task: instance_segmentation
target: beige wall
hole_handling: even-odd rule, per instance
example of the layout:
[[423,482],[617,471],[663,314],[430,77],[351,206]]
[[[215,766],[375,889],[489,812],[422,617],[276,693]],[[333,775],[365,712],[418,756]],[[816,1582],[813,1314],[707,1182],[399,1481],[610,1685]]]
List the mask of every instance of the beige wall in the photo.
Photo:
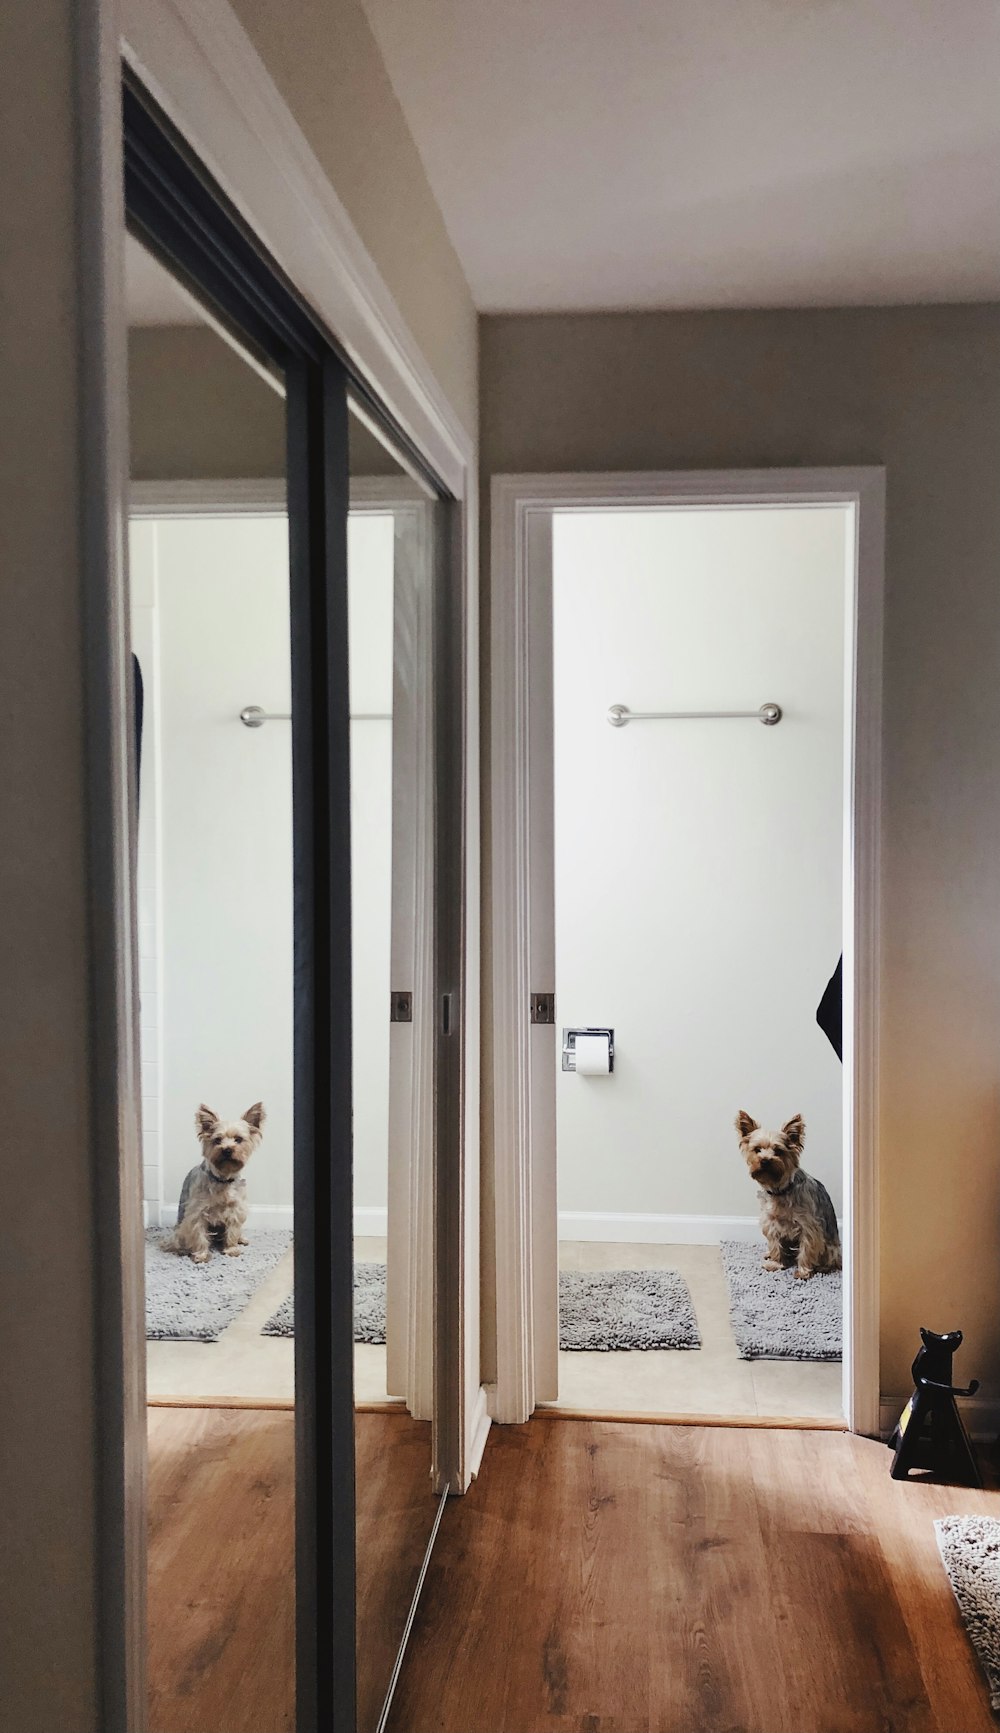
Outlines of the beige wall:
[[[129,424],[131,475],[134,480],[253,479],[283,477],[286,463],[286,428],[284,399],[208,326],[135,327],[129,334]],[[349,462],[352,476],[390,476],[400,473],[398,463],[353,414],[349,420]]]
[[[99,1537],[104,1531],[97,1439],[114,1452],[118,1426],[113,1403],[100,1401],[97,1323],[101,1285],[96,1248],[115,1259],[116,1223],[100,1217],[98,1199],[116,1168],[115,1138],[101,1146],[92,1087],[100,1044],[90,1019],[95,976],[89,896],[84,702],[85,592],[99,608],[110,562],[96,559],[85,591],[84,543],[100,548],[101,485],[84,490],[87,458],[101,449],[103,411],[96,381],[87,441],[81,423],[80,385],[86,288],[81,267],[79,209],[75,183],[81,101],[74,32],[93,23],[90,0],[11,0],[0,9],[0,273],[0,351],[5,356],[0,408],[0,796],[0,1072],[3,1078],[3,1256],[0,1260],[0,1362],[4,1374],[0,1430],[0,1726],[21,1733],[113,1733],[122,1725],[114,1700],[99,1700],[101,1618],[113,1625],[113,1583],[101,1573]],[[124,1672],[119,1643],[113,1669]]]
[[395,298],[415,338],[465,429],[474,438],[477,420],[477,320],[462,269],[452,247],[420,159],[359,0],[232,0],[232,6],[307,138]]
[[481,323],[482,478],[501,472],[857,464],[885,464],[888,490],[884,740],[884,965],[881,1042],[882,1389],[889,1394],[906,1391],[918,1325],[964,1328],[967,1338],[956,1372],[984,1380],[983,1397],[1000,1398],[1000,1313],[995,1302],[1000,1251],[1000,307],[488,318]]
[[129,332],[129,417],[131,473],[135,480],[274,478],[285,474],[285,405],[282,397],[208,326],[140,327]]

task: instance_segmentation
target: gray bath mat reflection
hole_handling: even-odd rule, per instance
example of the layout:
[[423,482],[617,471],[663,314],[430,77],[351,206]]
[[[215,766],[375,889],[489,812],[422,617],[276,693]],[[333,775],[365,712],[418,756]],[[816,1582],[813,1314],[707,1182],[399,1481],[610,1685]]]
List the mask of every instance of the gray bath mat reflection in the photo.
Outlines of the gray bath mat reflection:
[[146,1336],[152,1340],[192,1340],[213,1343],[244,1308],[253,1294],[291,1245],[292,1233],[284,1229],[249,1230],[250,1243],[238,1258],[228,1257],[214,1250],[206,1264],[194,1264],[190,1258],[163,1250],[170,1229],[148,1229],[146,1233]]
[[677,1272],[657,1269],[586,1272],[559,1272],[560,1349],[567,1351],[600,1351],[698,1349],[701,1343],[688,1285]]
[[[687,1283],[675,1272],[656,1270],[560,1273],[560,1347],[575,1350],[698,1348],[701,1344]],[[355,1264],[355,1341],[384,1344],[386,1327],[385,1264]],[[294,1333],[294,1304],[291,1295],[263,1328],[266,1335],[289,1336]]]
[[766,1245],[762,1239],[753,1241],[722,1241],[720,1251],[729,1290],[731,1323],[740,1358],[748,1360],[768,1358],[831,1361],[842,1359],[842,1272],[818,1273],[805,1282],[796,1279],[792,1270],[769,1271],[762,1268]]
[[[384,1263],[359,1262],[354,1265],[354,1295],[355,1341],[376,1345],[386,1342],[386,1267]],[[289,1295],[263,1327],[262,1333],[269,1336],[290,1337],[294,1336],[294,1295]]]
[[943,1562],[951,1583],[961,1617],[987,1679],[992,1710],[1000,1713],[1000,1521],[974,1515],[948,1517],[935,1522],[936,1535]]

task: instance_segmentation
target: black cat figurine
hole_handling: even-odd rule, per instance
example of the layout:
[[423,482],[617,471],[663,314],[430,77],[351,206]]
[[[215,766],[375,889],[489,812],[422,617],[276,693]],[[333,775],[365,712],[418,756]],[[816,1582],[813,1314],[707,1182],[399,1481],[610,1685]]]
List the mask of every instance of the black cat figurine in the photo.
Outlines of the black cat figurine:
[[939,1335],[921,1327],[922,1344],[911,1367],[915,1389],[898,1422],[889,1444],[894,1454],[890,1473],[894,1479],[906,1479],[913,1468],[928,1469],[944,1483],[981,1487],[982,1481],[975,1454],[955,1401],[956,1396],[973,1396],[980,1386],[974,1379],[965,1390],[952,1385],[952,1358],[964,1339],[961,1330]]

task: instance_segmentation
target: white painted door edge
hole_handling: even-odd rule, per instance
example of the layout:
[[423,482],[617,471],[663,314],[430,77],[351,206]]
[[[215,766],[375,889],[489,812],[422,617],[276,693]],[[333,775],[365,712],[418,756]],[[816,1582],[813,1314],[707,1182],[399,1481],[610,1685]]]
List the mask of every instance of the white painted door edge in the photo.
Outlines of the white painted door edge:
[[[873,1436],[879,1431],[878,1064],[879,1054],[881,743],[885,477],[880,467],[822,469],[495,476],[491,496],[491,789],[493,810],[506,816],[493,832],[492,887],[494,1113],[491,1134],[496,1204],[497,1384],[489,1392],[493,1419],[523,1422],[545,1393],[546,1360],[555,1339],[556,1282],[535,1247],[540,1213],[550,1239],[555,1229],[554,1136],[549,1095],[554,1092],[554,1033],[529,1024],[529,993],[553,985],[532,979],[533,903],[546,897],[544,856],[529,770],[551,725],[532,700],[528,657],[533,606],[532,573],[551,565],[551,514],[557,510],[663,509],[677,506],[853,505],[853,640],[847,710],[850,719],[845,804],[844,1064],[845,1136],[845,1315],[844,1410],[851,1430]],[[554,1143],[544,1184],[539,1177],[546,1152],[536,1142]]]

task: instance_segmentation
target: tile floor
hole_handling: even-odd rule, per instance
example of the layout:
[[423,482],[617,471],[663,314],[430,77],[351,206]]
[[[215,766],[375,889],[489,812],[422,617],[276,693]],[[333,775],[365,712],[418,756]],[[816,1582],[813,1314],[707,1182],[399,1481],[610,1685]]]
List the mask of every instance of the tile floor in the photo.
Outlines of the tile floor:
[[593,1411],[805,1418],[842,1416],[842,1367],[839,1362],[745,1361],[739,1359],[729,1320],[728,1292],[717,1246],[561,1242],[559,1263],[563,1269],[668,1268],[679,1271],[690,1288],[702,1340],[701,1350],[559,1353],[559,1407]]
[[[257,1290],[245,1310],[225,1330],[217,1342],[147,1341],[147,1395],[206,1398],[260,1398],[292,1401],[294,1394],[294,1343],[292,1338],[274,1338],[261,1335],[262,1326],[292,1290],[292,1252],[288,1251]],[[355,1392],[357,1402],[386,1402],[386,1347],[360,1343],[355,1345]],[[355,1256],[360,1261],[385,1261],[385,1239],[363,1238],[355,1241]]]

